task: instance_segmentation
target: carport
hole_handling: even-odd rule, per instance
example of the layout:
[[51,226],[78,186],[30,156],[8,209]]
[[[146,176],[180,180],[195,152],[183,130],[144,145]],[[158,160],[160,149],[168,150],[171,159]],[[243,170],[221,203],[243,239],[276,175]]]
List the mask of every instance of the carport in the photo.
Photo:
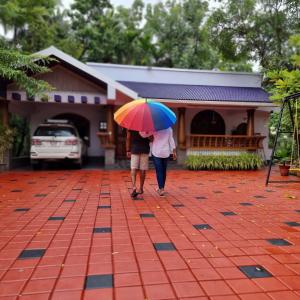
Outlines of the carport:
[[[10,161],[12,166],[14,166],[14,162],[28,159],[30,144],[30,138],[39,124],[50,118],[68,119],[74,123],[81,135],[89,137],[88,144],[88,156],[90,160],[99,160],[105,158],[105,164],[114,164],[115,154],[115,149],[113,141],[115,134],[115,128],[113,121],[114,104],[117,102],[125,102],[137,97],[137,94],[119,83],[106,77],[88,66],[54,47],[51,47],[38,53],[56,59],[48,65],[52,72],[36,75],[36,78],[44,80],[51,84],[55,88],[51,92],[35,97],[28,97],[24,90],[20,90],[18,86],[12,82],[8,82],[2,85],[2,97],[0,103],[1,115],[5,116],[3,122],[7,122],[9,116],[17,122],[22,123],[23,133],[22,153],[16,157],[14,150],[11,154]],[[103,147],[99,138],[102,129],[110,133],[108,137],[111,141],[111,147]],[[27,132],[24,128],[28,128]]]

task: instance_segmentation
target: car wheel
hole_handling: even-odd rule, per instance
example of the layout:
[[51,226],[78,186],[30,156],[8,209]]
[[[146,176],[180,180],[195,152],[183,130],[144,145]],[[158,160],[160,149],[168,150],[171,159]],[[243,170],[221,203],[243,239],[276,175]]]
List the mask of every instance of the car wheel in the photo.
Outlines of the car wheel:
[[78,161],[77,160],[75,164],[77,169],[81,169],[82,167],[82,159],[81,157]]
[[35,170],[41,170],[42,168],[42,163],[40,162],[36,162],[31,164],[32,165],[32,169]]

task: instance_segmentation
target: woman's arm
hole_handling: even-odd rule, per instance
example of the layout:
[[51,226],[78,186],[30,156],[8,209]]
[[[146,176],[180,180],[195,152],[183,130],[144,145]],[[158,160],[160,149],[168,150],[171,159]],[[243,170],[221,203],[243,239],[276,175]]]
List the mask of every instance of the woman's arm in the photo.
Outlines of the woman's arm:
[[176,160],[177,159],[177,155],[175,142],[173,136],[173,132],[172,128],[170,128],[169,139],[170,150],[173,152],[173,160]]

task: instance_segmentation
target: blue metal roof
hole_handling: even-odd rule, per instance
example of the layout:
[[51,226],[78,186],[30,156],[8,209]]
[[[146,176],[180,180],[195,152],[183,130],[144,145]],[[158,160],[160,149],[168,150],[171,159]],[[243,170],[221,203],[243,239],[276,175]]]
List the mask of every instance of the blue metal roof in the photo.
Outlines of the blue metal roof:
[[269,97],[268,93],[261,88],[239,87],[219,86],[197,85],[173,84],[148,83],[140,82],[118,81],[122,84],[136,92],[137,92],[140,97],[147,98],[178,100],[212,101],[237,102],[247,102],[270,103]]

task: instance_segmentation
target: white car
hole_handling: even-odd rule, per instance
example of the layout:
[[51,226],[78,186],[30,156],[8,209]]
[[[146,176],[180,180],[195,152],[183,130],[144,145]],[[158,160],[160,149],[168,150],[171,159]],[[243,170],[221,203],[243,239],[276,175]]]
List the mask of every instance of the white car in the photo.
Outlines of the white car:
[[81,168],[84,156],[86,155],[86,146],[84,141],[80,137],[76,128],[66,120],[47,120],[47,122],[39,125],[32,137],[30,155],[32,167],[36,169],[40,167],[43,161],[57,161],[68,160],[72,161],[80,168]]

